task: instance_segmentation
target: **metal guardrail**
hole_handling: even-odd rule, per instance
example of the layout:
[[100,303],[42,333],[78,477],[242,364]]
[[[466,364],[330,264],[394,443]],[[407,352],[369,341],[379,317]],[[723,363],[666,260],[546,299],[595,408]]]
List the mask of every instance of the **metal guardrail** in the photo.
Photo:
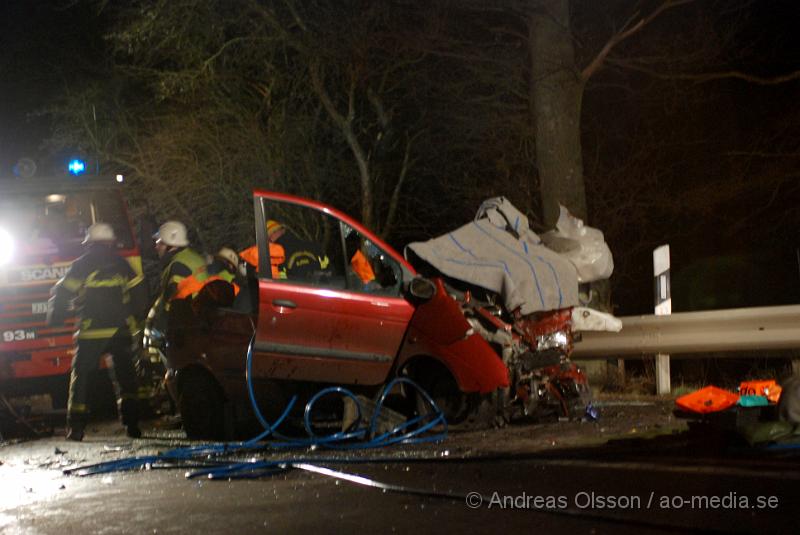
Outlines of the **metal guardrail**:
[[583,332],[581,341],[576,343],[573,358],[614,358],[624,356],[666,353],[678,358],[690,358],[692,353],[727,352],[735,351],[800,349],[800,305],[728,309],[710,311],[675,313],[667,316],[656,316],[650,315],[622,317],[623,327],[619,333],[599,332]]

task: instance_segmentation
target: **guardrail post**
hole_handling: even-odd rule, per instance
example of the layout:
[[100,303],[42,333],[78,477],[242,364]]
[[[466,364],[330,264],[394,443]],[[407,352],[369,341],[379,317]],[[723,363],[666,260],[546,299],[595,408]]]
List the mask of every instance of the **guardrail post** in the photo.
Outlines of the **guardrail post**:
[[[655,315],[671,315],[670,275],[670,258],[669,245],[663,245],[653,250],[653,259],[655,283]],[[671,393],[670,370],[670,355],[658,353],[656,357],[656,394],[665,395]]]

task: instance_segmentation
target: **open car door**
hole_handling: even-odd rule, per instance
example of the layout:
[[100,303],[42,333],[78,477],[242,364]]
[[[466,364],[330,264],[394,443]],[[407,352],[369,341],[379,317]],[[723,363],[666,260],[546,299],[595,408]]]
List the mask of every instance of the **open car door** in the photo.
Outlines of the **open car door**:
[[258,321],[253,363],[254,375],[269,378],[348,384],[379,384],[387,379],[415,308],[402,296],[403,281],[413,277],[414,270],[400,255],[358,223],[339,211],[311,200],[273,192],[257,191],[253,194],[259,263],[258,276]]

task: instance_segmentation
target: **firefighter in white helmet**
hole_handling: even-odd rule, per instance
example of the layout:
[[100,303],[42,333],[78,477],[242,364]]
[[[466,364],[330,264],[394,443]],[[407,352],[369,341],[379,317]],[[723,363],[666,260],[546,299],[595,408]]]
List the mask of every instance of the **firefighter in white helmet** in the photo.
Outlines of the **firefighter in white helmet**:
[[240,287],[239,256],[234,250],[228,247],[222,247],[215,255],[208,267],[209,280],[216,278],[221,279],[233,285],[235,295],[238,295]]
[[184,224],[178,221],[173,220],[163,223],[154,236],[156,250],[160,259],[162,271],[158,296],[148,316],[149,325],[165,332],[169,322],[169,316],[175,302],[181,300],[189,300],[196,295],[207,275],[205,258],[189,246],[187,230]]
[[47,318],[49,325],[62,325],[72,304],[77,307],[79,318],[76,340],[77,348],[72,363],[67,414],[67,439],[78,441],[82,440],[89,413],[88,400],[90,374],[98,368],[101,356],[111,353],[114,365],[113,379],[119,396],[118,403],[121,418],[129,437],[137,438],[142,435],[138,425],[137,382],[133,364],[131,332],[146,310],[147,292],[142,276],[134,271],[128,262],[116,252],[116,238],[112,227],[105,223],[95,223],[88,230],[83,244],[87,246],[87,252],[75,261],[64,276],[52,289]]

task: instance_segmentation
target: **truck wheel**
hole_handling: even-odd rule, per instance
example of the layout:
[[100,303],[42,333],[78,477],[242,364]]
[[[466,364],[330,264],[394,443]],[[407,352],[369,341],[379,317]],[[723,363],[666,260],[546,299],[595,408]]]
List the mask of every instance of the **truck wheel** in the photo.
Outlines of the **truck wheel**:
[[225,435],[224,400],[218,386],[206,373],[194,370],[187,370],[184,377],[179,381],[179,398],[178,403],[184,429],[188,438],[204,440],[223,440]]

